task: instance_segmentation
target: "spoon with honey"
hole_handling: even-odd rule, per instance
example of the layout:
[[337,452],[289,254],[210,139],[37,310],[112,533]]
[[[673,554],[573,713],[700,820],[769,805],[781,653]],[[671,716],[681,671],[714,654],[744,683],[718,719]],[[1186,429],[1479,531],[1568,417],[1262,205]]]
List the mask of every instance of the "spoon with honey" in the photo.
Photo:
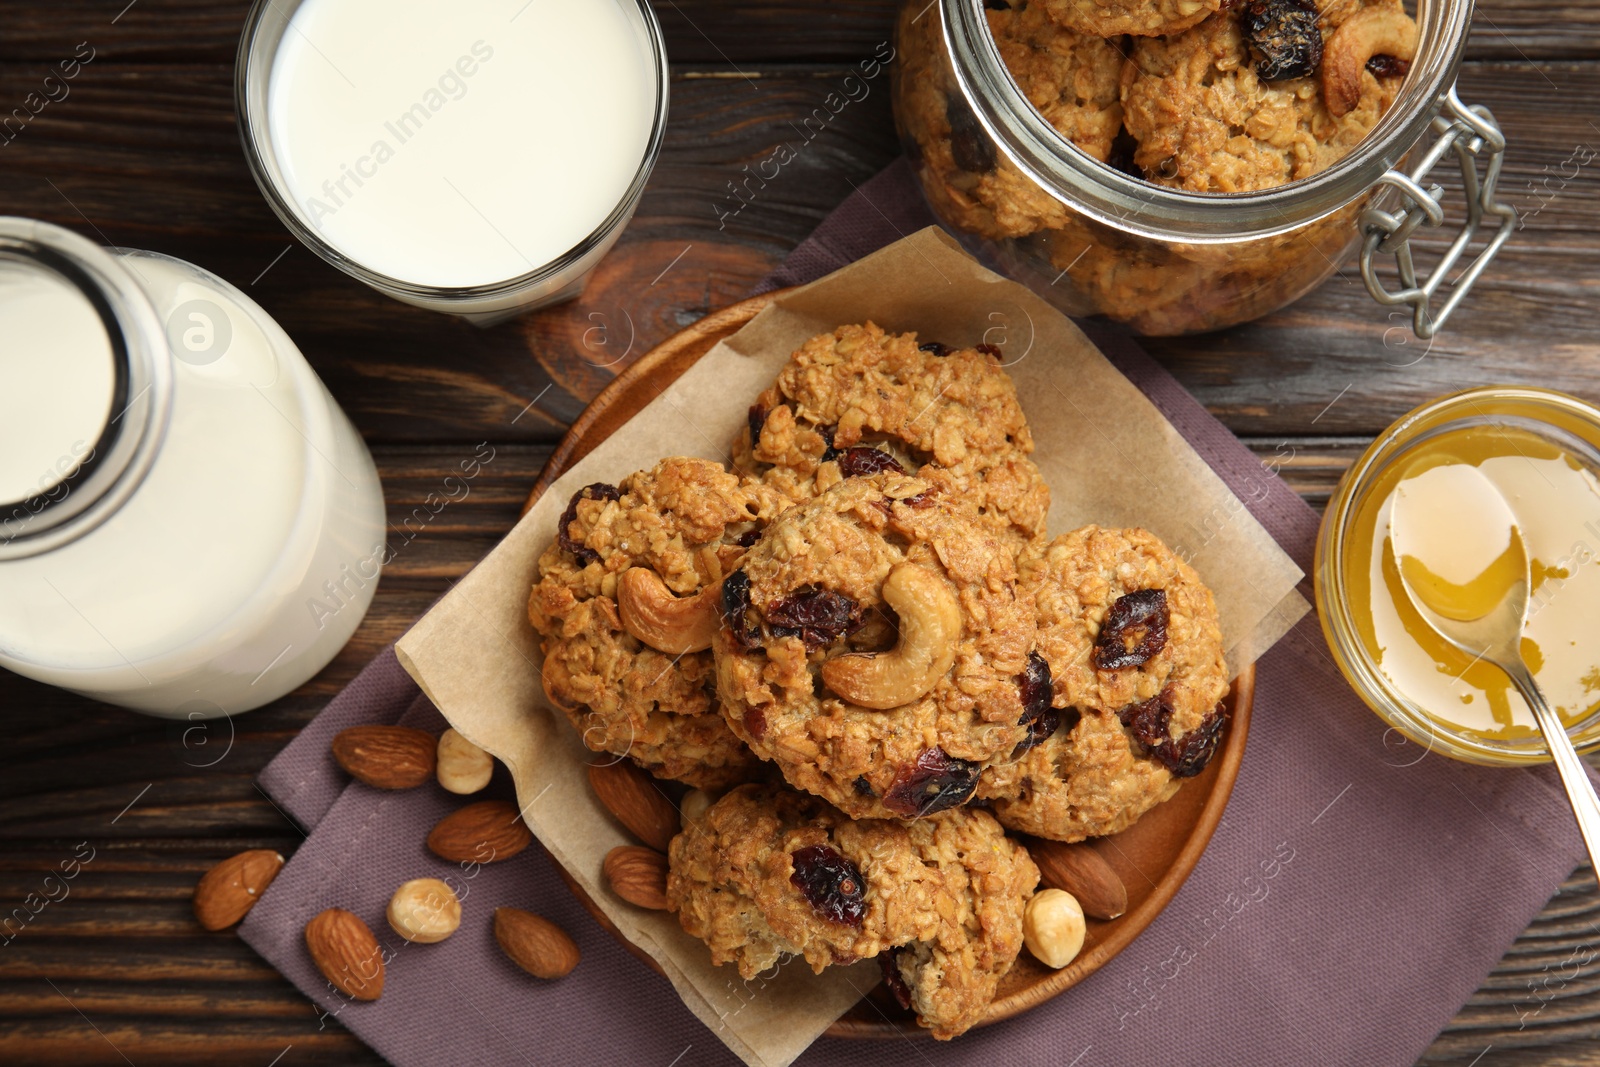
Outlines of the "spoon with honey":
[[1516,517],[1500,492],[1475,464],[1445,461],[1411,472],[1397,485],[1390,520],[1390,533],[1402,583],[1417,612],[1440,636],[1467,655],[1496,666],[1508,676],[1531,709],[1562,780],[1596,871],[1600,871],[1600,802],[1560,718],[1544,696],[1523,656],[1522,639],[1530,588],[1530,562]]

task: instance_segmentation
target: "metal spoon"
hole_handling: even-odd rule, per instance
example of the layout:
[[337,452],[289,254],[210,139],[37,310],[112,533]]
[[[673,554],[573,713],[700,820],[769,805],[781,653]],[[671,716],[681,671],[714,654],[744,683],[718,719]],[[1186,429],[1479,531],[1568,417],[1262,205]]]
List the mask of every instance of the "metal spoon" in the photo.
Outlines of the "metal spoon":
[[[1472,521],[1484,523],[1488,531],[1508,530],[1510,547],[1507,551],[1516,568],[1502,595],[1478,617],[1465,619],[1450,616],[1463,614],[1459,604],[1442,603],[1450,615],[1439,612],[1428,600],[1440,605],[1438,590],[1423,586],[1404,564],[1399,567],[1402,583],[1415,609],[1441,637],[1466,654],[1496,666],[1510,678],[1533,713],[1561,777],[1596,872],[1600,872],[1600,801],[1560,718],[1549,705],[1524,660],[1520,647],[1529,596],[1529,564],[1512,511],[1495,486],[1475,466],[1460,464],[1451,469],[1457,489],[1466,488],[1476,512]],[[1392,506],[1391,529],[1397,562],[1404,556],[1427,563],[1428,541],[1459,534],[1461,529],[1441,531],[1438,517],[1425,514],[1420,497],[1407,497],[1403,481]],[[1431,539],[1419,534],[1433,526]]]

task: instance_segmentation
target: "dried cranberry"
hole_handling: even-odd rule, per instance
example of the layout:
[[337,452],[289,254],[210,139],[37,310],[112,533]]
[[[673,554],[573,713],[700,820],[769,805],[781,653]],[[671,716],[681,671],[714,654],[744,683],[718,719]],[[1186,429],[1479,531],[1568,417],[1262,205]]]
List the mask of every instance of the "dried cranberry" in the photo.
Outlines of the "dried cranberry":
[[1016,677],[1023,711],[1020,723],[1029,723],[1049,710],[1053,695],[1052,676],[1048,662],[1036,651],[1031,651],[1028,656],[1024,671]]
[[1028,727],[1028,733],[1012,752],[1013,759],[1036,746],[1056,731],[1061,721],[1060,710],[1051,707],[1053,692],[1050,668],[1044,658],[1036,652],[1030,652],[1025,669],[1017,678],[1023,711],[1018,724]]
[[974,347],[979,352],[998,360],[1002,360],[1002,353],[999,347],[995,345],[987,343],[980,343]]
[[937,490],[929,489],[908,497],[902,498],[899,502],[914,509],[919,509],[932,506],[937,498]]
[[1044,712],[1031,719],[1024,719],[1022,723],[1028,730],[1022,740],[1017,743],[1011,754],[1011,759],[1015,760],[1053,735],[1061,724],[1061,710],[1047,707]]
[[1196,776],[1205,768],[1220,746],[1228,716],[1226,706],[1220,705],[1195,728],[1176,740],[1168,739],[1151,751],[1151,755],[1164,765],[1175,777],[1183,778]]
[[988,136],[960,96],[953,95],[947,98],[946,117],[951,129],[950,146],[953,160],[960,169],[974,173],[986,173],[994,168],[996,160],[993,148]]
[[917,818],[959,806],[967,801],[975,790],[981,770],[978,764],[949,756],[939,747],[924,750],[913,763],[901,767],[881,801],[887,809],[908,818]]
[[939,342],[933,341],[930,341],[919,344],[919,350],[925,352],[929,353],[938,358],[947,357],[952,350],[950,347]]
[[1168,726],[1173,710],[1164,692],[1145,701],[1129,705],[1119,711],[1119,719],[1144,749],[1153,750],[1170,741]]
[[577,520],[577,507],[581,500],[620,500],[620,492],[616,487],[605,483],[594,483],[580,489],[574,493],[559,520],[557,535],[559,544],[573,556],[580,566],[587,566],[600,560],[598,552],[574,541],[570,534],[570,525]]
[[794,868],[790,881],[805,897],[815,911],[825,919],[842,925],[861,926],[865,913],[865,883],[860,871],[855,865],[835,849],[826,845],[813,845],[796,850],[791,856]]
[[736,542],[740,547],[747,548],[754,546],[760,539],[762,531],[756,529],[752,529],[740,535]]
[[764,710],[760,707],[754,706],[747,706],[742,719],[746,733],[755,740],[759,741],[764,738],[766,731],[766,718]]
[[1380,78],[1395,77],[1403,77],[1409,72],[1410,62],[1393,55],[1374,55],[1367,62],[1366,69],[1376,77]]
[[864,797],[870,797],[875,796],[874,790],[869,780],[864,776],[858,776],[853,783],[853,789],[856,795]]
[[1271,81],[1307,77],[1316,72],[1322,59],[1323,43],[1318,24],[1318,10],[1314,0],[1253,0],[1242,9],[1241,24],[1246,39],[1261,57],[1256,67],[1256,73],[1262,80]]
[[1165,591],[1161,589],[1147,589],[1125,594],[1113,603],[1103,622],[1091,655],[1092,665],[1101,670],[1113,670],[1139,666],[1158,654],[1166,644],[1169,613]]
[[750,440],[752,451],[759,446],[760,436],[769,412],[765,406],[757,404],[748,408],[747,419],[750,435]]
[[1169,735],[1168,728],[1173,711],[1167,691],[1159,695],[1121,710],[1119,717],[1148,755],[1161,763],[1176,777],[1193,777],[1203,770],[1218,749],[1227,719],[1227,708],[1221,704],[1196,727],[1176,740]]
[[1028,733],[1014,748],[1010,758],[1015,760],[1059,731],[1064,730],[1070,733],[1081,719],[1082,714],[1079,709],[1070,707],[1065,709],[1051,708],[1036,718],[1025,723],[1028,727]]
[[819,428],[818,432],[823,439],[825,447],[820,461],[825,462],[836,459],[841,454],[834,446],[837,427],[830,425]]
[[760,631],[747,623],[747,615],[750,605],[749,579],[743,569],[733,571],[724,579],[722,587],[722,609],[723,623],[729,630],[736,644],[745,649],[751,648],[759,643]]
[[912,1001],[911,992],[900,970],[898,962],[901,948],[889,948],[880,953],[878,959],[886,987],[902,1009],[910,1009]]
[[780,637],[799,636],[808,650],[816,651],[861,628],[865,621],[861,607],[854,599],[836,591],[807,587],[768,605],[764,613],[772,633]]
[[887,452],[867,446],[855,446],[842,451],[838,458],[841,473],[846,477],[866,476],[886,471],[904,472],[903,467]]

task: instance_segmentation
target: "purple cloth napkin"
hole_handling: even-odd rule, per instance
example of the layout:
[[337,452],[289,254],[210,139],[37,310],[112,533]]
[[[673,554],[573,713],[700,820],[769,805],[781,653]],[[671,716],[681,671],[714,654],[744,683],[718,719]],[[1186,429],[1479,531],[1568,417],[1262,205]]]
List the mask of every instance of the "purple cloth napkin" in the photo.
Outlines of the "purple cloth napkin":
[[[1454,1014],[1580,859],[1583,847],[1552,770],[1479,769],[1429,754],[1389,733],[1337,674],[1315,619],[1308,617],[1258,663],[1255,710],[1244,762],[1222,824],[1193,874],[1169,907],[1133,945],[1084,983],[1034,1011],[943,1045],[922,1039],[878,1043],[822,1039],[798,1061],[873,1067],[1021,1064],[1305,1063],[1410,1065]],[[626,952],[582,910],[537,847],[503,864],[465,870],[432,857],[421,844],[429,827],[460,801],[433,787],[388,795],[347,781],[328,756],[328,739],[349,724],[398,721],[438,730],[444,723],[388,652],[373,662],[261,775],[262,787],[312,833],[241,927],[242,936],[316,1002],[399,1067],[455,1062],[737,1064],[731,1053],[682,1006],[670,986]],[[1151,399],[1303,569],[1309,572],[1318,516],[1129,339],[1113,326],[1084,325],[1114,364]],[[864,185],[799,246],[763,289],[812,280],[931,222],[903,161]],[[359,913],[394,953],[381,1001],[347,1005],[312,968],[300,935],[307,919],[334,903]],[[543,983],[513,969],[492,946],[488,914],[499,903],[528,907],[559,922],[580,943],[584,963],[563,981]],[[468,893],[462,931],[438,946],[405,946],[382,920],[387,897],[402,880],[446,876]]]

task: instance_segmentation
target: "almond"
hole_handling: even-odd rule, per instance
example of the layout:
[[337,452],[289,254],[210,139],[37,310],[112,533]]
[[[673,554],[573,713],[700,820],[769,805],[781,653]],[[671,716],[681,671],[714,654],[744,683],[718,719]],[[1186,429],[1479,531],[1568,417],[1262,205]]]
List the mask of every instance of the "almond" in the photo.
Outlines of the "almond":
[[1071,844],[1048,840],[1029,838],[1026,848],[1040,870],[1043,884],[1067,892],[1077,899],[1086,915],[1103,920],[1116,918],[1127,910],[1128,902],[1126,887],[1121,879],[1094,847],[1085,843]]
[[679,830],[680,818],[676,805],[657,787],[654,777],[626,759],[609,764],[588,766],[588,774],[591,787],[601,802],[621,824],[643,843],[660,852],[665,852]]
[[510,907],[497,907],[494,912],[493,927],[495,939],[506,956],[519,967],[538,978],[547,979],[560,978],[571,972],[580,961],[580,952],[573,940],[562,929],[543,917],[524,910]]
[[346,729],[337,734],[332,743],[332,754],[340,766],[354,778],[374,788],[390,790],[414,788],[435,777],[436,739],[424,731],[398,726],[360,726]]
[[365,923],[350,911],[338,908],[330,908],[316,915],[306,926],[304,936],[309,953],[321,973],[339,991],[356,1000],[373,1001],[381,996],[385,975],[382,954],[375,938]]
[[487,800],[468,805],[443,818],[428,835],[427,844],[430,850],[443,859],[453,862],[489,863],[509,859],[524,850],[532,840],[532,834],[521,820],[518,810],[513,804],[503,800]]
[[205,929],[213,931],[222,930],[242,920],[284,865],[285,859],[270,848],[242,852],[220,862],[207,871],[195,888],[192,907],[196,918]]
[[617,846],[608,853],[603,864],[603,872],[613,892],[624,900],[643,908],[654,910],[667,910],[666,890],[668,869],[668,859],[657,851],[640,846]]

